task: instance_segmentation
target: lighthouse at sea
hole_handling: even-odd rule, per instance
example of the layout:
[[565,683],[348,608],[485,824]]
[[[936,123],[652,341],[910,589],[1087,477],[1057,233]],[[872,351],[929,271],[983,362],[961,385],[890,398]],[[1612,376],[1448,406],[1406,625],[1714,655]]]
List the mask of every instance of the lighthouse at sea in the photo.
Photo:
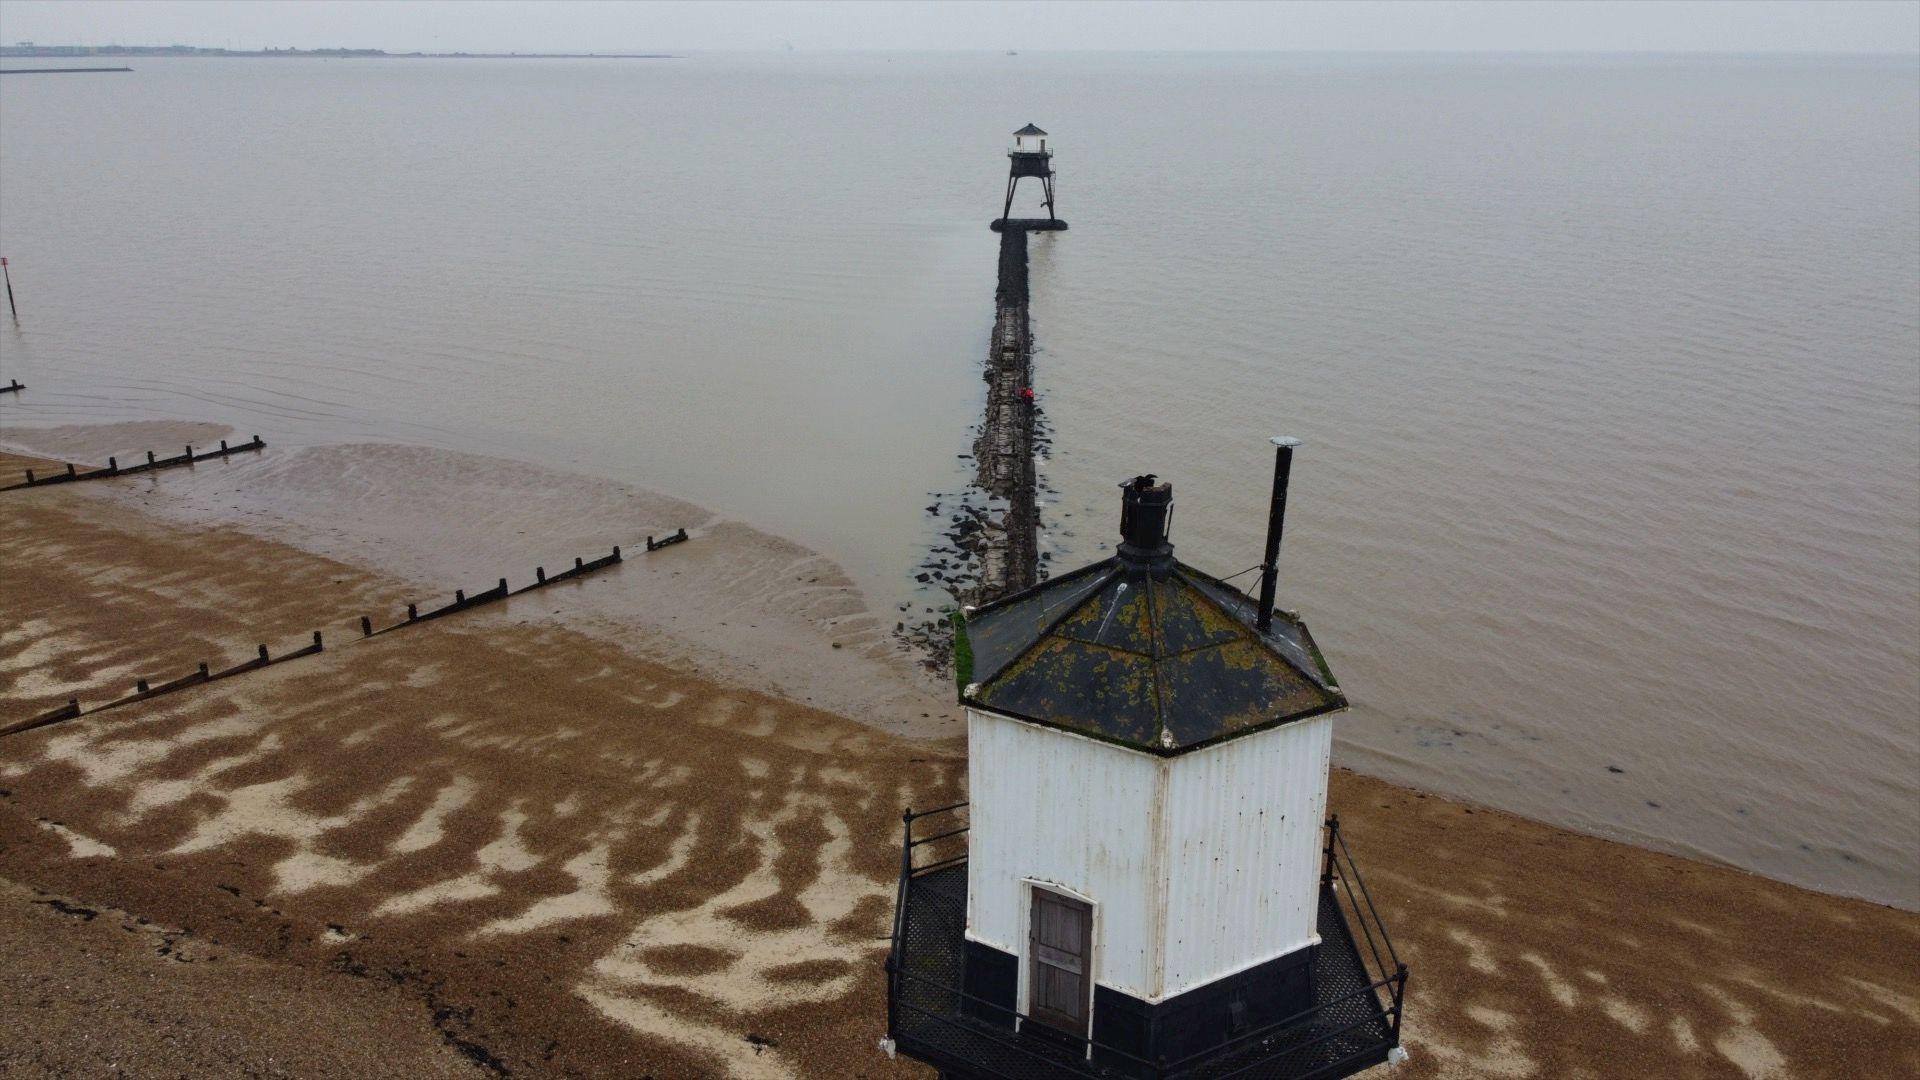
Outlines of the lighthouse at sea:
[[[1068,229],[1067,223],[1055,215],[1055,172],[1052,166],[1053,155],[1048,145],[1048,133],[1031,122],[1013,133],[1014,143],[1008,151],[1009,174],[1002,216],[991,223],[991,228],[997,231],[1056,231]],[[1046,218],[1013,218],[1011,214],[1019,183],[1022,178],[1038,179],[1041,185]]]
[[1116,555],[967,613],[956,646],[968,725],[970,802],[906,815],[898,901],[888,968],[888,1036],[882,1047],[934,1066],[948,1080],[1109,1077],[1149,1080],[1300,1080],[1346,1076],[1397,1058],[1406,975],[1326,804],[1332,724],[1348,703],[1303,620],[1273,606],[1294,440],[1279,438],[1259,599],[1176,559],[1170,537],[1172,486],[1148,474],[1122,484]]

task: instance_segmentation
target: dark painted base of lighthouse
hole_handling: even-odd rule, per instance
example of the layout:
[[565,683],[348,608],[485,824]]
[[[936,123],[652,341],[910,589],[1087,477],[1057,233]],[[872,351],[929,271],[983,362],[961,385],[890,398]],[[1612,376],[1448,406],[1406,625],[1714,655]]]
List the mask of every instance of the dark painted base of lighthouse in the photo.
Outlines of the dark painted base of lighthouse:
[[1018,981],[1018,957],[972,940],[963,940],[962,990],[974,1000],[963,1001],[963,1008],[973,1017],[1011,1030],[1015,1027],[1014,1016],[1017,1005]]
[[1334,885],[1322,885],[1317,922],[1320,943],[1154,1005],[1096,985],[1091,1041],[1051,1036],[1036,1022],[1016,1023],[1018,958],[965,938],[967,870],[964,858],[904,876],[893,950],[889,958],[889,1044],[900,1054],[931,1065],[951,1080],[1203,1080],[1230,1075],[1246,1080],[1338,1080],[1385,1061],[1396,1044],[1404,971],[1382,980],[1364,961]]
[[[1314,1006],[1313,960],[1318,946],[1309,946],[1154,1004],[1096,983],[1092,1015],[1092,1040],[1099,1045],[1093,1059],[1125,1073],[1126,1056],[1147,1060],[1177,1061],[1224,1048],[1232,1039],[1308,1011]],[[973,940],[964,941],[963,985],[968,1011],[977,1019],[1011,1030],[1017,1003],[1019,958]]]
[[1104,987],[1096,986],[1094,1019],[1096,1040],[1139,1057],[1177,1061],[1224,1047],[1233,1038],[1276,1023],[1312,1009],[1315,995],[1311,969],[1317,946],[1311,946],[1151,1005]]

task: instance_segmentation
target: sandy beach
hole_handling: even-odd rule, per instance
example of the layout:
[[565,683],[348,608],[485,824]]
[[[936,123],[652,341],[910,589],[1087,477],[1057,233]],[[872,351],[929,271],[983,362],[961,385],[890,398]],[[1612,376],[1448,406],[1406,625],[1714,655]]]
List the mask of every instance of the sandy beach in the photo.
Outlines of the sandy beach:
[[[327,636],[322,654],[0,739],[0,950],[16,973],[0,993],[3,1075],[580,1076],[791,1078],[931,1075],[881,1054],[884,955],[898,855],[899,809],[964,798],[965,753],[950,692],[899,651],[840,567],[805,549],[673,500],[483,458],[369,445],[265,453],[177,472],[0,494],[0,727],[77,699],[89,707],[155,681]],[[1410,968],[1405,1077],[1888,1077],[1920,1074],[1920,916],[1618,844],[1337,771],[1331,802]],[[386,623],[405,606],[619,543],[636,552],[606,573],[447,619],[361,640],[359,616]],[[47,459],[94,461],[125,446],[220,438],[223,428],[9,432]],[[689,543],[640,554],[640,538],[685,525]],[[0,457],[0,485],[35,459]]]

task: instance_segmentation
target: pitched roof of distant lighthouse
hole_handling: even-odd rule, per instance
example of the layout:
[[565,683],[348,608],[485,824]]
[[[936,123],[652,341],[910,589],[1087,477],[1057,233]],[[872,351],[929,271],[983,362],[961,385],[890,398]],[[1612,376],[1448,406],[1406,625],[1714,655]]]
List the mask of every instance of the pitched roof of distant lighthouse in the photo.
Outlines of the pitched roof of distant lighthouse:
[[1046,136],[1048,133],[1029,122],[1025,127],[1013,133],[1017,136]]
[[1302,621],[1282,614],[1264,634],[1257,626],[1257,604],[1231,586],[1175,560],[1165,534],[1171,487],[1144,476],[1128,485],[1122,524],[1123,542],[1115,556],[983,607],[968,615],[964,631],[973,657],[972,682],[962,695],[966,703],[1153,753],[1171,755],[1346,706],[1346,701]]

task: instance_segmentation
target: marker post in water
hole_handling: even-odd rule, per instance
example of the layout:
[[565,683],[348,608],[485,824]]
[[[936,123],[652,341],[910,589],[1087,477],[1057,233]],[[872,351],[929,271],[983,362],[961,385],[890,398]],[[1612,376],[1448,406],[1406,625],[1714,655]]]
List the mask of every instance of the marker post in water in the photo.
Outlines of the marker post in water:
[[0,277],[4,277],[7,296],[11,315],[17,322],[17,308],[15,304],[13,291],[11,287],[10,273],[7,269],[7,261],[6,257],[0,257]]

